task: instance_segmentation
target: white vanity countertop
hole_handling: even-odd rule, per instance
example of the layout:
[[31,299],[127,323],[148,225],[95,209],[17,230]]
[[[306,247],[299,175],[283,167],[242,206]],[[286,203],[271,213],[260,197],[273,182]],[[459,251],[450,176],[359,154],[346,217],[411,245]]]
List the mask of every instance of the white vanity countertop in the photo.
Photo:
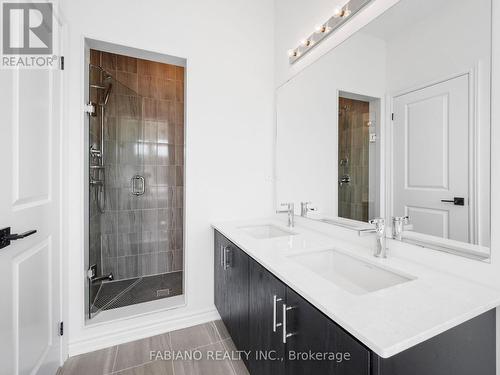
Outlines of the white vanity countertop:
[[[299,225],[292,230],[297,235],[258,240],[239,228],[246,226],[271,224],[287,230],[283,223],[274,218],[258,220],[220,223],[212,225],[220,232],[303,297],[381,357],[388,358],[500,305],[500,290],[463,279],[404,259],[389,255],[387,259],[374,258],[369,249]],[[360,295],[350,293],[306,268],[288,256],[302,253],[319,251],[329,249],[337,249],[368,262],[402,274],[411,275],[416,279],[384,289]]]

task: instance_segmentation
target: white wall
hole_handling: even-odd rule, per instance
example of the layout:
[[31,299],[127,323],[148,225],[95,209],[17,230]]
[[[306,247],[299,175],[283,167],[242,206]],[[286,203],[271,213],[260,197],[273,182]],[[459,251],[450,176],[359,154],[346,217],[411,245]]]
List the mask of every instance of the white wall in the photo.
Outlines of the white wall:
[[308,67],[277,89],[276,98],[277,114],[276,193],[278,202],[294,202],[297,208],[301,201],[311,201],[313,207],[317,208],[320,215],[336,217],[338,212],[338,180],[337,175],[338,163],[338,93],[341,91],[383,99],[385,92],[386,78],[385,43],[380,39],[366,35],[356,34],[350,40],[324,56],[314,64]]
[[[64,180],[65,202],[65,267],[66,272],[65,299],[70,354],[150,335],[143,325],[149,324],[151,329],[163,330],[214,316],[213,293],[213,238],[210,222],[269,215],[272,209],[273,133],[274,94],[273,89],[273,3],[267,0],[205,0],[175,1],[167,0],[127,1],[70,0],[63,4],[64,21],[66,25],[66,106],[68,110],[64,132],[65,158]],[[92,327],[84,327],[84,188],[84,158],[88,157],[84,144],[83,84],[84,70],[84,37],[105,41],[187,58],[186,125],[186,228],[185,259],[187,307]]]
[[[276,0],[275,13],[276,35],[275,56],[275,69],[276,85],[278,86],[295,75],[329,51],[399,0],[376,0],[339,33],[332,36],[291,67],[288,63],[286,51],[295,45],[297,36],[306,36],[313,30],[315,21],[311,15],[316,12],[316,18],[327,19],[331,14],[330,8],[326,2],[321,0]],[[500,232],[493,230],[500,225],[500,197],[494,193],[491,198],[491,263],[484,263],[434,251],[423,251],[416,247],[402,243],[396,243],[394,251],[402,256],[406,255],[413,260],[437,269],[485,284],[500,287]],[[492,103],[497,103],[500,99],[500,21],[500,0],[493,0],[493,10],[492,14],[493,26]],[[500,107],[493,105],[491,113],[491,191],[500,191]],[[500,324],[497,324],[497,374],[500,375]],[[497,322],[500,318],[500,312],[497,308]]]

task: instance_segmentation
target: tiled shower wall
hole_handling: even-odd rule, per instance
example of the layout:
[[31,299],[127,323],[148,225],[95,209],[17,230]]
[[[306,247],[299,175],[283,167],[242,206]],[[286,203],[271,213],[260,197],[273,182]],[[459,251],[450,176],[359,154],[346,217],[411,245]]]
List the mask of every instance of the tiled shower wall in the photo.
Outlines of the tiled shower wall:
[[[339,163],[338,169],[339,173],[339,178],[343,175],[348,175],[352,178],[350,184],[339,186],[338,201],[338,216],[355,220],[367,222],[369,214],[369,135],[370,129],[368,125],[369,119],[369,103],[364,101],[350,99],[339,97],[339,153],[338,157]],[[341,159],[348,159],[347,165],[340,166]]]
[[[183,270],[184,134],[184,68],[171,65],[102,52],[93,51],[91,59],[114,77],[112,94],[106,107],[104,136],[105,148],[106,209],[102,216],[101,231],[102,260],[103,273],[113,272],[116,280]],[[145,195],[136,196],[131,193],[131,180],[134,175],[145,176]]]

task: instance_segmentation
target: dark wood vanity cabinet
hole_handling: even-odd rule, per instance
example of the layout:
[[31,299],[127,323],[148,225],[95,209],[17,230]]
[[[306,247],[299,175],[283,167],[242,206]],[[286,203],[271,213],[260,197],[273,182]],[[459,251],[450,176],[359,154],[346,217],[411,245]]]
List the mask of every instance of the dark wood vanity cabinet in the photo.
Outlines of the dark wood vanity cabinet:
[[249,265],[249,257],[241,250],[224,237],[220,235],[215,235],[215,260],[214,265],[215,295],[214,293],[215,304],[224,323],[236,346],[240,350],[247,350],[248,346],[248,333],[249,313],[248,309],[249,297],[249,281],[248,277]]
[[[238,350],[250,351],[250,357],[245,361],[251,375],[449,375],[468,375],[472,374],[495,375],[495,309],[483,314],[392,357],[384,359],[374,353],[258,263],[215,230],[215,305]],[[318,357],[322,353],[334,353],[336,357],[327,359]],[[286,312],[286,326],[283,321],[285,306]],[[289,337],[283,338],[283,328]]]
[[[304,374],[369,375],[370,363],[370,351],[350,336],[313,306],[219,233],[215,231],[215,292],[214,297],[216,306],[222,319],[238,350],[249,350],[251,354],[246,363],[251,374],[266,375],[300,375]],[[324,360],[309,357],[311,353],[342,352],[350,353],[350,360]],[[286,309],[286,329],[290,336],[283,343],[283,309],[284,305]]]
[[[249,349],[252,353],[267,352],[273,353],[273,358],[269,360],[253,357],[249,362],[249,370],[251,374],[295,375],[308,374],[369,375],[370,367],[370,351],[346,333],[342,329],[313,306],[274,276],[258,263],[250,259],[249,268],[250,286],[249,325],[251,334]],[[325,360],[316,356],[311,358],[309,354],[326,353],[349,353],[349,359],[337,358],[337,360]],[[283,317],[286,313],[286,333],[290,336],[283,340]],[[283,361],[273,359],[283,357]]]
[[[287,288],[286,304],[288,308],[286,329],[291,335],[286,341],[286,350],[289,354],[286,364],[286,375],[319,374],[352,375],[370,375],[370,351],[344,331],[335,323],[291,289]],[[297,357],[296,353],[312,353],[313,357]],[[331,353],[326,355],[322,357],[323,353]]]
[[419,375],[423,374],[434,375],[470,375],[474,374],[489,375],[495,375],[496,349],[496,313],[494,309],[467,321],[396,355],[385,359],[378,356],[374,357],[372,375]]
[[[286,297],[286,286],[278,279],[255,261],[250,260],[249,265],[249,318],[249,329],[251,333],[249,345],[249,349],[252,353],[248,364],[248,368],[251,374],[262,374],[285,375],[284,361],[280,360],[285,357],[285,347],[282,342],[281,331],[281,324],[282,306]],[[267,361],[264,355],[268,355]]]

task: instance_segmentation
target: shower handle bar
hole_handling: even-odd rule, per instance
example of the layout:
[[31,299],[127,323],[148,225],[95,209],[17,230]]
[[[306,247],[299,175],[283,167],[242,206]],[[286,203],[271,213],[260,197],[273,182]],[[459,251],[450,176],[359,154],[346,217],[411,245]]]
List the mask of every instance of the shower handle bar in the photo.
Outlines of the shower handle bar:
[[[137,196],[144,195],[145,191],[145,179],[144,177],[139,175],[136,175],[132,177],[131,182],[132,194]],[[140,189],[137,189],[136,186],[136,182],[141,180]]]

